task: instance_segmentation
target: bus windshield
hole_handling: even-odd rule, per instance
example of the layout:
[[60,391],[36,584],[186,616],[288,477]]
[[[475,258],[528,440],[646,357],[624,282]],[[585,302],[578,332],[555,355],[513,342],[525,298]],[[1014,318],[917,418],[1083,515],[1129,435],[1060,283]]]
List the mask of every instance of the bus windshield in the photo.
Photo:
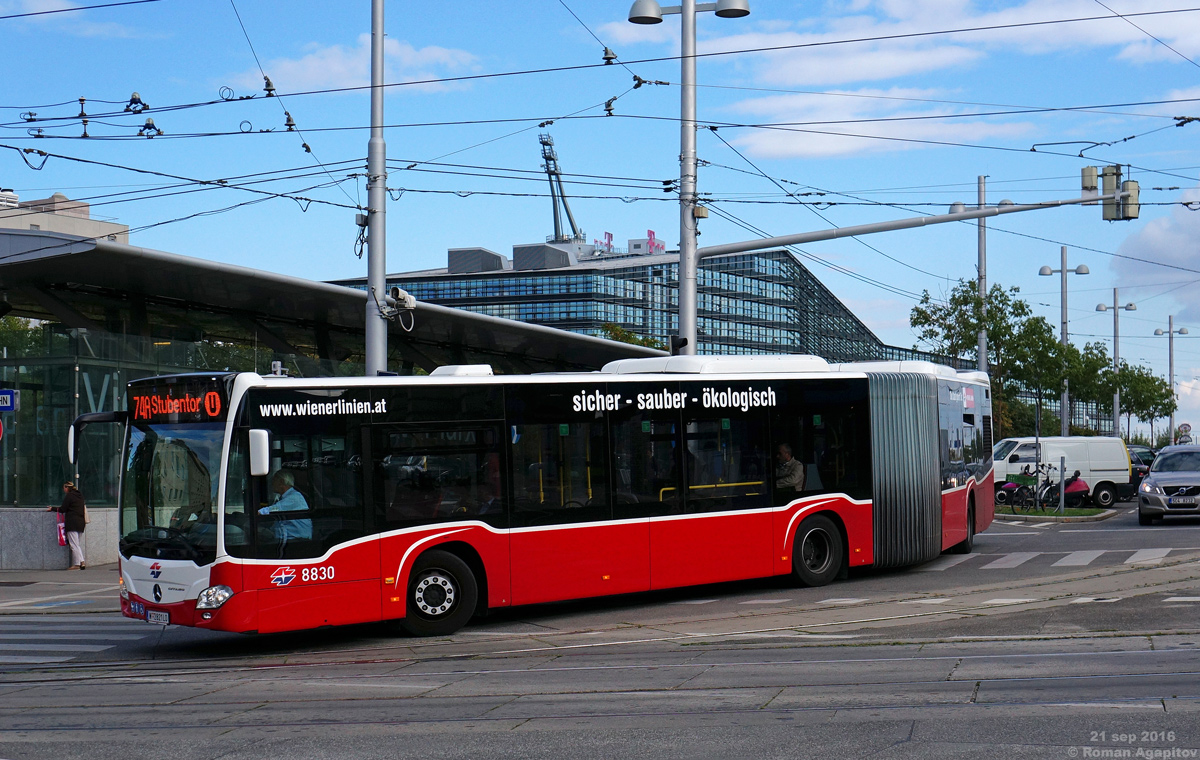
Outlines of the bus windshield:
[[217,496],[217,483],[224,432],[224,423],[160,424],[135,423],[130,426],[122,493],[120,550],[122,555],[195,561],[199,566],[215,561],[217,545],[217,517],[212,508]]

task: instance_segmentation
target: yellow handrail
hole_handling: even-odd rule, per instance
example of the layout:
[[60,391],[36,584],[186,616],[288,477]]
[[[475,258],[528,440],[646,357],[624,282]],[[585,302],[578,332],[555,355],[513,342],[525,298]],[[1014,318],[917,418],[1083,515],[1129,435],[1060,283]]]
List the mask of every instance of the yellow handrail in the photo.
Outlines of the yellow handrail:
[[[765,485],[765,481],[752,481],[750,482],[745,482],[716,484],[692,485],[688,487],[689,493],[694,490],[751,486],[760,486]],[[667,487],[660,490],[659,501],[663,501],[665,493],[677,490],[676,487]]]

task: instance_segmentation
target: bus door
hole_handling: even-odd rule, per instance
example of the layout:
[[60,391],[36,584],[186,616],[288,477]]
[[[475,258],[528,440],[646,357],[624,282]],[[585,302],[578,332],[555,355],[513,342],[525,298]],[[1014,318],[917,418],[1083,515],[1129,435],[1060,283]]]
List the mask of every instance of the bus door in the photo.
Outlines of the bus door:
[[[613,500],[629,498],[620,475],[630,473],[622,453],[610,454],[608,420],[622,404],[620,387],[533,384],[508,387],[506,393],[512,510],[511,559],[513,604],[523,604],[649,590],[649,544],[647,520]],[[617,475],[616,494],[610,484],[610,470]]]
[[768,449],[767,412],[768,389],[744,383],[696,384],[686,383],[681,386],[683,404],[677,447],[679,452],[682,496],[677,513],[651,519],[651,573],[653,588],[665,588],[771,575],[771,465]]
[[[381,598],[379,587],[379,544],[367,517],[362,470],[363,427],[368,418],[325,413],[336,406],[336,396],[354,394],[353,390],[259,391],[248,405],[252,426],[270,430],[270,475],[252,478],[242,500],[248,505],[241,515],[226,513],[226,543],[232,555],[229,538],[235,524],[244,536],[239,552],[252,559],[244,564],[245,588],[258,592],[259,632],[300,629],[380,620]],[[287,403],[293,415],[273,414],[267,420],[261,412],[281,409]],[[296,414],[297,410],[308,410],[312,414]],[[347,405],[358,401],[347,397]]]

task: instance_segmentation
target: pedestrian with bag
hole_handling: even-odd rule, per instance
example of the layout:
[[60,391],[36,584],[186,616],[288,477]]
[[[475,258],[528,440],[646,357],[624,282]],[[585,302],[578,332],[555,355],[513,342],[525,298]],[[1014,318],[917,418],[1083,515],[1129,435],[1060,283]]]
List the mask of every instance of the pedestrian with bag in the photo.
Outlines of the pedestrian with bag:
[[82,543],[82,537],[87,521],[85,500],[72,481],[65,481],[62,487],[64,497],[61,505],[57,507],[48,506],[46,511],[53,511],[63,515],[67,543],[70,548],[72,563],[68,570],[85,570],[86,566]]

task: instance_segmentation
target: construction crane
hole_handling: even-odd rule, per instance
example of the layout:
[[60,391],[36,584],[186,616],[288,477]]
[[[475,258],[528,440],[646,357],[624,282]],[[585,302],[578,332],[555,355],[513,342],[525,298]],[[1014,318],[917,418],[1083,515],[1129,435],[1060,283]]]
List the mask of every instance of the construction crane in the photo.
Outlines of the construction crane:
[[[565,243],[572,242],[586,242],[586,237],[583,231],[577,225],[572,215],[562,183],[561,174],[552,136],[548,134],[541,134],[538,139],[542,147],[543,167],[548,176],[554,216],[554,235],[551,242]],[[571,229],[571,235],[566,235],[563,231],[560,210],[560,203]]]

